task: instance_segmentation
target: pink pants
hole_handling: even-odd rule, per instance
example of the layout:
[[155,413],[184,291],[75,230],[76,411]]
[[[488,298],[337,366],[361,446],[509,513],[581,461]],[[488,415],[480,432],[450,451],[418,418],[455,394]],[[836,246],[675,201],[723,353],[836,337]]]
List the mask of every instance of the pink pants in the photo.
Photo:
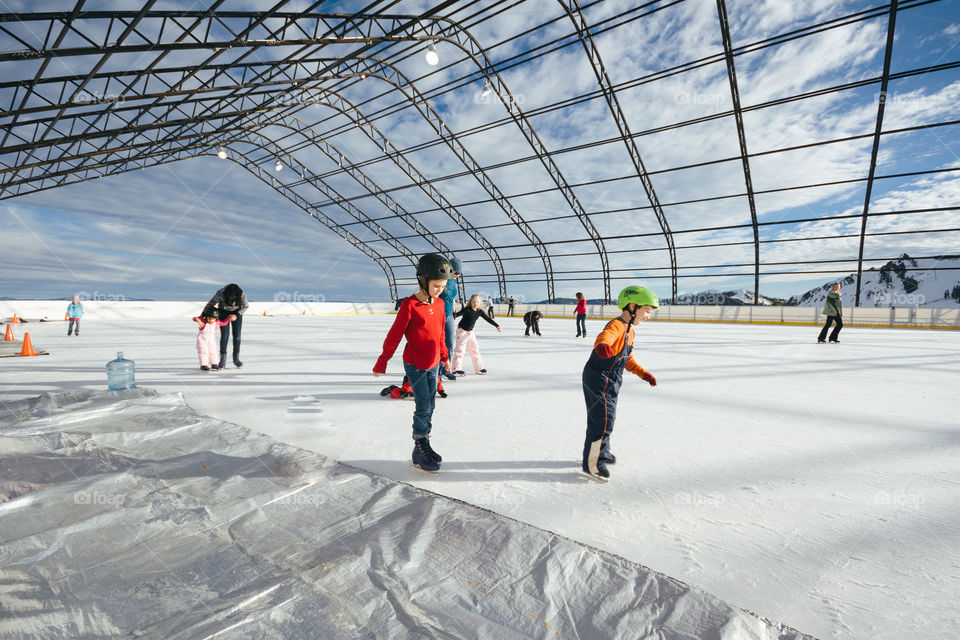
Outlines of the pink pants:
[[216,325],[207,325],[214,328],[212,332],[208,329],[198,332],[197,345],[197,351],[199,358],[200,366],[208,366],[212,363],[219,364],[219,342],[216,330]]
[[456,341],[451,366],[453,371],[462,370],[461,364],[463,359],[464,349],[468,350],[473,363],[474,371],[478,372],[484,368],[477,341],[474,330],[467,331],[458,327],[456,331]]

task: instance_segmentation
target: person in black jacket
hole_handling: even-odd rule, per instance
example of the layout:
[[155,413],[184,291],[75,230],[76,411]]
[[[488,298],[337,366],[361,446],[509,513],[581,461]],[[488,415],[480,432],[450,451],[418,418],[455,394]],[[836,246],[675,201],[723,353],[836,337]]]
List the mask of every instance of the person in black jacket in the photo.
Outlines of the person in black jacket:
[[842,304],[840,291],[841,287],[840,283],[835,283],[832,288],[826,299],[823,314],[826,315],[826,322],[818,337],[818,343],[824,343],[827,338],[827,333],[832,323],[837,323],[830,335],[828,340],[832,343],[839,343],[838,336],[843,326],[842,317]]
[[530,311],[524,314],[523,319],[526,328],[525,335],[530,336],[530,330],[532,329],[537,336],[541,335],[539,328],[539,321],[543,316],[541,312],[537,311]]
[[233,360],[235,367],[240,368],[243,364],[239,358],[242,322],[242,316],[249,306],[246,295],[237,284],[231,283],[218,290],[207,304],[201,314],[202,317],[215,317],[219,320],[227,320],[231,315],[235,318],[229,324],[222,327],[220,334],[220,356],[219,369],[225,368],[227,348],[231,329],[233,334]]
[[484,376],[487,372],[483,365],[474,330],[477,321],[480,317],[497,328],[497,331],[502,333],[502,328],[481,309],[482,301],[481,296],[475,294],[469,299],[468,304],[455,313],[454,317],[461,317],[456,333],[456,340],[451,367],[455,375],[461,376],[466,375],[461,366],[465,348],[469,352],[472,360],[475,373]]

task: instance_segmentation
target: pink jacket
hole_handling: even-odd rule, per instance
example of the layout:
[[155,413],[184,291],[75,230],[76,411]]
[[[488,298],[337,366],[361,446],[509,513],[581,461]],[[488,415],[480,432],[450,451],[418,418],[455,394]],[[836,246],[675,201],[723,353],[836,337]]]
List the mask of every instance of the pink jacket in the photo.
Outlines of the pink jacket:
[[[213,342],[216,340],[216,332],[217,328],[229,324],[230,320],[218,320],[213,323],[205,323],[203,327],[198,327],[198,345]],[[196,322],[204,319],[198,316],[193,318],[193,321]]]
[[576,305],[575,313],[579,315],[580,314],[586,314],[586,299],[584,298],[578,301]]

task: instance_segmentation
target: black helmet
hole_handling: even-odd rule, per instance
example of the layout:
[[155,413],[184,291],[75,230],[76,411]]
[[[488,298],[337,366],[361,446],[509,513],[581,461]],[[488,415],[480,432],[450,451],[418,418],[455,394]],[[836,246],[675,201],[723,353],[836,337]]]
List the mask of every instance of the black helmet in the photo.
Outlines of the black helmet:
[[450,279],[454,276],[454,272],[449,262],[443,255],[433,253],[422,255],[417,266],[417,272],[418,280],[423,277],[424,281],[420,284],[424,284],[430,280],[445,280]]

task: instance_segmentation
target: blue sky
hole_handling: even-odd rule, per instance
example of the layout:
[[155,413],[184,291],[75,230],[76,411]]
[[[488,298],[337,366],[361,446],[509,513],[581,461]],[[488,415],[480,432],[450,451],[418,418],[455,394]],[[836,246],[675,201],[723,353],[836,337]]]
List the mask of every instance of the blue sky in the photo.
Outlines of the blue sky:
[[[66,297],[80,291],[105,297],[202,300],[228,281],[240,283],[253,299],[387,300],[386,278],[378,265],[235,162],[204,156],[0,201],[0,268],[4,273],[0,297]],[[669,296],[664,242],[621,142],[574,150],[577,145],[615,137],[617,130],[602,98],[543,113],[539,108],[596,90],[596,80],[578,43],[502,71],[503,77],[548,149],[569,183],[576,185],[574,193],[605,237],[647,233],[646,237],[606,240],[617,289],[635,280]],[[671,204],[744,191],[739,160],[662,174],[665,169],[728,158],[738,153],[734,119],[725,117],[681,129],[639,135],[637,144],[680,247],[752,240],[749,228],[685,234],[687,228],[749,223],[746,197],[692,204]],[[794,94],[877,76],[882,66],[886,19],[876,19],[742,55],[736,59],[742,105],[751,106]],[[623,83],[721,50],[715,2],[689,0],[595,37],[612,81]],[[543,241],[563,243],[549,245],[560,297],[578,290],[599,298],[598,258],[590,254],[593,245],[559,193],[531,193],[554,186],[542,164],[535,160],[487,172]],[[508,292],[531,301],[545,298],[542,263],[505,216],[447,147],[434,145],[405,154],[427,177],[454,176],[437,183],[437,189],[494,244],[512,246],[499,252],[508,267]],[[873,132],[879,86],[875,85],[744,113],[747,144],[752,153]],[[634,134],[728,110],[732,102],[723,62],[651,83],[634,83],[618,95]],[[866,177],[872,139],[862,138],[822,147],[760,156],[750,161],[756,190]],[[960,59],[960,3],[945,0],[900,13],[892,63],[893,72]],[[352,163],[372,162],[363,169],[408,212],[437,206],[342,115],[314,106],[297,113],[315,125]],[[771,2],[729,2],[734,47],[873,6],[869,2]],[[891,82],[884,121],[885,130],[956,119],[960,72],[955,69]],[[573,30],[565,17],[512,41],[508,38],[561,15],[558,2],[537,0],[469,28],[483,45],[509,41],[488,51],[497,64]],[[878,175],[960,167],[960,130],[955,126],[882,137]],[[760,222],[860,213],[865,186],[861,183],[760,194],[755,198]],[[736,265],[752,260],[752,245],[677,250],[681,276],[680,292],[752,286],[753,277],[730,275],[750,270]],[[874,211],[958,206],[960,186],[955,172],[876,181],[871,206]],[[469,293],[496,294],[485,254],[440,211],[416,216],[466,262]],[[479,99],[478,82],[429,100],[452,131],[467,131],[507,115],[501,104]],[[463,144],[482,166],[492,167],[533,153],[515,125],[511,123],[463,136]],[[868,258],[960,253],[960,232],[878,236],[867,240]],[[382,218],[389,211],[317,149],[302,149],[295,158],[371,217]],[[767,263],[856,258],[858,240],[853,238],[762,244],[761,260]],[[466,60],[444,68],[458,53],[451,44],[442,43],[440,69],[428,67],[419,53],[397,64],[422,92],[476,71]],[[436,141],[437,136],[410,107],[376,118],[375,124],[399,150]],[[868,231],[889,232],[960,227],[960,213],[945,212],[871,218]],[[859,233],[856,218],[762,227],[761,240]],[[343,94],[365,114],[375,114],[400,102],[383,81],[373,78],[344,89]],[[832,273],[762,276],[760,293],[788,297],[832,278]],[[608,0],[585,10],[587,21],[594,25],[635,5],[631,1]],[[316,190],[302,196],[342,224],[353,220]],[[294,141],[298,136],[280,123],[262,130],[267,137]],[[401,237],[412,229],[395,219],[379,221],[382,228]],[[390,11],[417,14],[432,3],[405,1]],[[397,267],[402,293],[409,291],[412,267]],[[413,251],[428,250],[429,242],[410,237],[402,242]],[[491,3],[459,4],[458,19]],[[349,11],[360,3],[329,3],[325,11]],[[266,3],[228,3],[227,9],[266,8]],[[840,275],[856,270],[853,261],[834,265]],[[253,152],[251,156],[272,167],[272,153]],[[371,239],[373,232],[354,224],[358,236]],[[277,180],[294,178],[287,162]],[[305,2],[290,2],[287,11],[305,7]],[[30,70],[5,67],[23,77]],[[89,10],[117,5],[92,3]]]

